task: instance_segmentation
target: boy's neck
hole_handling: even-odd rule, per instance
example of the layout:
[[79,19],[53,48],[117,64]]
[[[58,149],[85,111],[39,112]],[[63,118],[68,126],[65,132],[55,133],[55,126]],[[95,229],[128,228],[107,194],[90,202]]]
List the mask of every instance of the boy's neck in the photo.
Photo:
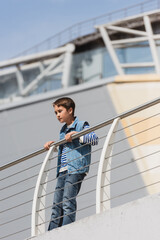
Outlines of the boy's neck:
[[74,115],[72,118],[71,116],[70,120],[69,118],[67,122],[66,121],[67,126],[71,125],[74,121],[75,119]]

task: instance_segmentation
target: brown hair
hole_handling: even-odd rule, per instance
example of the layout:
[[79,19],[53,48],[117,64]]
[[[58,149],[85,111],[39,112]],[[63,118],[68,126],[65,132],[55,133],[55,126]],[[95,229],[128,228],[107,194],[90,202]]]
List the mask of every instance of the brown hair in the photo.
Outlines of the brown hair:
[[55,105],[59,107],[62,106],[68,110],[71,108],[73,109],[73,117],[74,115],[75,107],[75,103],[74,102],[71,98],[65,97],[57,99],[54,103],[53,101],[53,108]]

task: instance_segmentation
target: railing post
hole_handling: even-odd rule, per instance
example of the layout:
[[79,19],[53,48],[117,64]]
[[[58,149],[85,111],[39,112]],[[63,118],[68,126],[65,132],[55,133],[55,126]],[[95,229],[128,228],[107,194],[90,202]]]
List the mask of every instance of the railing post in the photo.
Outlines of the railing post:
[[[42,195],[45,195],[46,191],[48,175],[49,163],[49,159],[55,150],[55,146],[51,146],[44,160],[39,173],[35,189],[34,194],[32,206],[32,212],[31,231],[31,236],[33,237],[37,235],[39,233],[44,233],[45,231],[45,211],[38,211],[42,208],[44,208],[46,199],[45,197],[41,198]],[[41,184],[45,182],[45,184]]]
[[[113,146],[111,143],[113,142],[115,136],[115,132],[120,118],[116,118],[113,122],[106,138],[102,151],[99,164],[97,179],[96,196],[96,212],[97,214],[103,211],[104,210],[110,209],[110,184],[110,171],[111,158]],[[107,186],[102,189],[102,185],[103,187],[104,185],[108,185]],[[102,201],[106,201],[104,202],[102,204]]]

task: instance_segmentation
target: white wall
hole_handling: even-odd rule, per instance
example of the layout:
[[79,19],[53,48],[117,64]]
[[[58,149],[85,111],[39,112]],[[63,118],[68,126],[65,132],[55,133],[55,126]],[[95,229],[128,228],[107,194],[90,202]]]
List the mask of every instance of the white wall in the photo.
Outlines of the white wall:
[[159,222],[160,224],[160,193],[155,195],[149,196],[126,204],[115,208],[100,214],[85,218],[74,223],[51,231],[44,234],[38,237],[34,238],[34,240],[52,240],[50,239],[58,240],[62,239],[69,240],[86,240],[90,239],[95,240],[99,239],[118,240],[155,240],[160,240]]

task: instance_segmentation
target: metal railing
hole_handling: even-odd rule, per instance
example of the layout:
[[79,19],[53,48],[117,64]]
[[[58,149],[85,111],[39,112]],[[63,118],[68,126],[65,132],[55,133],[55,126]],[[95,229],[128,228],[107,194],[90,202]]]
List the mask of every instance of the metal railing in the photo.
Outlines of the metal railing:
[[15,56],[13,57],[16,57],[40,52],[41,51],[45,51],[51,49],[56,48],[65,44],[71,42],[76,39],[81,37],[95,32],[95,30],[94,26],[97,25],[102,24],[116,20],[119,20],[133,15],[134,14],[141,14],[147,11],[155,10],[160,8],[160,0],[148,0],[150,1],[145,1],[141,3],[137,4],[118,10],[108,13],[102,15],[88,20],[77,23],[62,31],[57,34],[54,35],[34,46],[26,50]]
[[[110,208],[159,191],[160,179],[159,175],[160,167],[159,161],[160,147],[160,126],[159,122],[160,116],[159,108],[160,98],[140,106],[94,126],[72,136],[75,139],[94,130],[99,137],[99,144],[92,149],[92,160],[89,173],[83,181],[82,187],[77,199],[78,203],[77,218],[78,219],[103,211]],[[56,165],[57,153],[54,153],[54,148],[67,142],[65,140],[61,140],[52,145],[45,158],[44,157],[45,150],[41,149],[15,161],[1,167],[1,201],[1,235],[0,239],[22,239],[39,234],[46,231],[49,224],[52,204],[52,199],[56,182]]]

